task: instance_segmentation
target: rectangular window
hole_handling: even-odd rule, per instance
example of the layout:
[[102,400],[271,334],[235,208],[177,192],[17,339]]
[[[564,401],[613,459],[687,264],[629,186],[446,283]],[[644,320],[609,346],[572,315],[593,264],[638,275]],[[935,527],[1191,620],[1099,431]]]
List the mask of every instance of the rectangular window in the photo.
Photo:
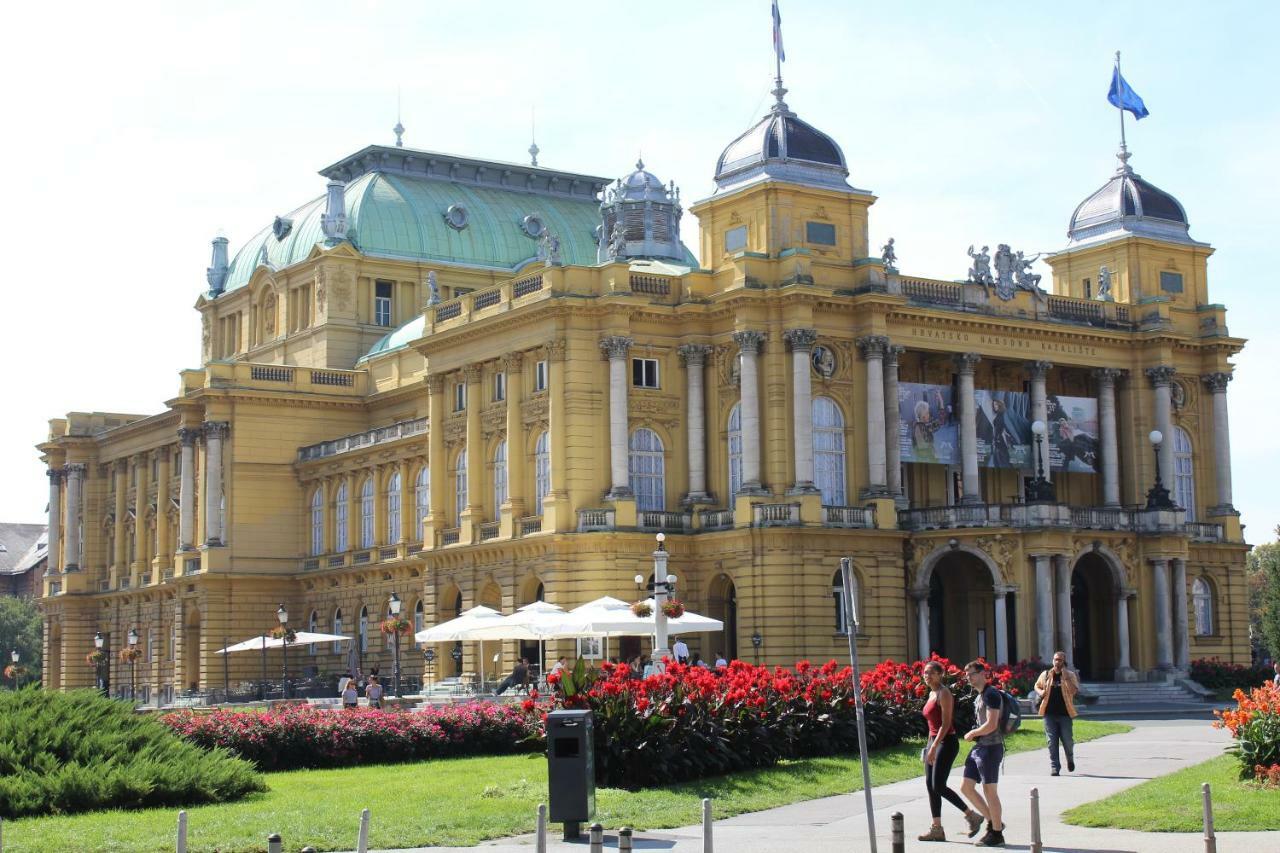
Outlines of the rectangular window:
[[633,374],[633,386],[643,388],[659,388],[658,360],[647,358],[632,358]]
[[743,225],[725,231],[724,239],[724,247],[726,252],[734,252],[742,250],[747,246],[747,227]]
[[534,391],[546,391],[548,384],[547,365],[547,361],[538,361],[535,366]]
[[1163,292],[1172,293],[1183,293],[1183,276],[1179,273],[1162,271],[1160,274],[1160,287]]
[[836,232],[834,224],[808,221],[806,224],[806,242],[814,244],[832,246],[836,245]]
[[392,282],[377,281],[375,285],[375,302],[374,306],[375,324],[381,326],[390,326],[392,319]]
[[494,401],[502,401],[506,399],[506,374],[500,372],[495,374],[494,389]]
[[466,410],[466,387],[465,383],[460,382],[454,385],[455,390],[454,411],[457,412]]
[[1093,295],[1092,290],[1092,283],[1090,278],[1086,278],[1082,280],[1083,292],[1084,299],[1091,299]]

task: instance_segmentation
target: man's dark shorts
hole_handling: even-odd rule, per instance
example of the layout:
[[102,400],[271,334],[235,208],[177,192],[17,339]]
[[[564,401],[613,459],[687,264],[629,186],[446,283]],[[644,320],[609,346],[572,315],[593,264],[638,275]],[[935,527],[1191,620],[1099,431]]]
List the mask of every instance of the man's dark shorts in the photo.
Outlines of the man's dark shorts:
[[963,772],[963,777],[985,784],[997,785],[1000,766],[1004,756],[1004,744],[974,745],[965,762]]

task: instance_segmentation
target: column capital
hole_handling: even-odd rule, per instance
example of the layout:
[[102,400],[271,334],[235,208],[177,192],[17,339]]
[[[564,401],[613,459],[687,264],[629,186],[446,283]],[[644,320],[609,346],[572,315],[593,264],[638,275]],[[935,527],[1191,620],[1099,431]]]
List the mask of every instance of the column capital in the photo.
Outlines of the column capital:
[[784,339],[793,351],[801,352],[811,350],[817,339],[817,330],[812,328],[787,329],[783,334]]
[[184,446],[194,446],[201,432],[199,428],[182,427],[177,430],[180,442]]
[[1171,560],[1166,557],[1151,557],[1147,559],[1153,566],[1158,567],[1170,565]]
[[1025,362],[1024,367],[1031,379],[1036,380],[1044,380],[1053,366],[1052,362],[1045,360],[1034,360]]
[[632,338],[626,336],[616,335],[603,337],[598,343],[604,355],[610,360],[625,358],[633,342]]
[[864,358],[882,358],[885,354],[891,343],[889,337],[882,335],[868,335],[857,338],[855,342],[863,354]]
[[445,378],[443,374],[435,373],[427,375],[425,381],[429,394],[439,394],[443,392],[445,385]]
[[230,427],[230,423],[226,421],[207,421],[203,423],[203,430],[206,440],[216,439],[220,440],[225,438],[229,432]]
[[472,363],[463,366],[462,370],[466,383],[470,385],[481,383],[483,372],[483,365],[480,363]]
[[1092,377],[1101,384],[1113,384],[1118,380],[1127,376],[1128,371],[1120,368],[1096,368],[1090,371]]
[[1144,372],[1153,387],[1167,386],[1176,372],[1175,368],[1170,366],[1163,365],[1159,366],[1146,368]]
[[886,348],[885,353],[886,362],[889,366],[893,367],[897,366],[899,358],[906,350],[905,346],[892,344]]
[[754,355],[759,353],[765,340],[766,335],[763,331],[753,330],[741,330],[733,333],[732,337],[742,354],[752,354]]
[[972,375],[977,364],[981,361],[982,357],[979,353],[969,352],[953,355],[953,361],[959,373],[964,374]]
[[713,349],[708,345],[702,344],[682,344],[677,350],[680,358],[685,367],[701,367],[705,366],[706,360]]
[[56,486],[61,484],[64,477],[64,471],[57,468],[50,468],[45,472],[51,484]]
[[63,466],[64,473],[69,477],[78,477],[82,478],[88,467],[83,463],[68,463]]
[[545,345],[546,355],[549,362],[562,362],[566,359],[567,349],[567,343],[566,339],[560,338],[547,341]]
[[1207,385],[1213,394],[1224,394],[1230,381],[1233,379],[1233,374],[1226,372],[1214,372],[1202,377],[1202,381]]
[[504,354],[500,359],[500,364],[503,370],[509,373],[519,371],[523,365],[523,354],[518,352]]

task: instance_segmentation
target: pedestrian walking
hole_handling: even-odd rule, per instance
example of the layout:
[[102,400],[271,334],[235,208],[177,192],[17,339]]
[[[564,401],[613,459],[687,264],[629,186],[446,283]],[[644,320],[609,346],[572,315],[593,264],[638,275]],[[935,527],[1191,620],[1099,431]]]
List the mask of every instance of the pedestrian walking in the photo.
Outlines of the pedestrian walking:
[[1073,720],[1077,713],[1073,700],[1079,691],[1079,680],[1075,673],[1066,667],[1066,657],[1064,652],[1056,651],[1053,656],[1051,668],[1040,674],[1034,686],[1041,696],[1038,711],[1043,718],[1052,776],[1059,776],[1061,768],[1059,746],[1065,751],[1067,771],[1075,772],[1073,729]]
[[925,767],[925,779],[933,822],[928,832],[918,836],[918,840],[945,842],[946,838],[941,818],[943,798],[965,814],[971,838],[981,828],[983,816],[965,805],[964,801],[948,784],[948,777],[959,749],[959,742],[954,723],[954,695],[944,681],[942,664],[932,660],[924,665],[922,680],[931,693],[922,711],[928,725],[929,739],[922,754]]
[[342,704],[345,709],[356,709],[358,706],[358,693],[355,680],[349,678],[342,692]]
[[382,701],[384,693],[384,689],[381,684],[378,676],[371,674],[367,683],[365,690],[365,695],[370,708],[382,708]]
[[[987,819],[987,831],[974,845],[981,847],[1002,847],[1005,843],[1001,804],[998,792],[999,769],[1004,756],[1004,733],[1001,727],[1003,702],[1000,691],[988,684],[988,671],[985,661],[975,659],[965,666],[966,676],[975,694],[976,727],[965,734],[964,739],[975,743],[966,759],[963,772],[962,792],[980,814]],[[971,829],[970,838],[977,833],[977,829]],[[982,785],[981,793],[977,789],[978,783]]]

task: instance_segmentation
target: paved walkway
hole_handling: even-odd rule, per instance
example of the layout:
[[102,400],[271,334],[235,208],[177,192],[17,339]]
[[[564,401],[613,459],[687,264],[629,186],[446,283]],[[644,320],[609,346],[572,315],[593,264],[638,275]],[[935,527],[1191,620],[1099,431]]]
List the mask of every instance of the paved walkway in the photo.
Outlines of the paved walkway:
[[[1061,812],[1218,755],[1229,741],[1227,733],[1211,729],[1202,721],[1160,720],[1134,722],[1134,731],[1083,744],[1076,747],[1077,773],[1050,778],[1045,750],[1010,755],[1006,761],[1000,787],[1005,808],[1008,849],[1029,849],[1029,791],[1034,786],[1040,790],[1042,833],[1045,851],[1079,853],[1193,853],[1204,850],[1201,833],[1152,833],[1067,826],[1061,822]],[[846,853],[869,850],[862,792],[803,802],[717,821],[715,828],[716,853]],[[952,807],[944,803],[944,825],[951,840],[948,844],[915,842],[914,838],[930,824],[928,805],[922,778],[873,788],[878,851],[890,853],[890,815],[898,810],[905,815],[907,851],[942,851],[972,842],[961,832],[963,821]],[[636,833],[634,849],[702,853],[700,826]],[[1217,833],[1218,853],[1259,853],[1280,848],[1280,833]],[[531,835],[464,848],[423,848],[435,853],[470,851],[474,853],[528,853],[534,848]],[[555,824],[549,851],[585,851],[586,842],[571,844],[559,841],[559,826]],[[607,834],[606,849],[616,849],[616,833]],[[951,778],[953,786],[959,788],[960,766],[955,767]]]

